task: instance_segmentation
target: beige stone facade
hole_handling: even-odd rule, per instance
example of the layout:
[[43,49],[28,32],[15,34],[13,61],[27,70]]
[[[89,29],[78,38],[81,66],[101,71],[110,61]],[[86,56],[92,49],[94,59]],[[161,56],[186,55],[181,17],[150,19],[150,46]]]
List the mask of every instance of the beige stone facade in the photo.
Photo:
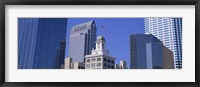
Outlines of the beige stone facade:
[[175,68],[174,65],[174,59],[173,52],[169,49],[167,47],[163,46],[163,68],[166,69],[174,69]]
[[73,58],[65,58],[65,69],[85,69],[85,64],[82,62],[74,62],[73,64],[72,59]]

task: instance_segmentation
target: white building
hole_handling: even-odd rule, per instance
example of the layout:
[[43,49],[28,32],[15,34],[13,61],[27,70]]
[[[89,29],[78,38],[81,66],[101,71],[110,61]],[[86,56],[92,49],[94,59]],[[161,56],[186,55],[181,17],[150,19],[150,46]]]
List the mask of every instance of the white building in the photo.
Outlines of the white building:
[[127,66],[127,65],[126,61],[122,60],[121,59],[119,66],[120,69],[128,69]]
[[65,69],[72,69],[72,58],[68,57],[70,58],[65,58]]
[[114,65],[115,69],[128,69],[126,61],[122,60],[121,59],[119,64],[116,64]]
[[90,55],[86,55],[85,58],[85,69],[114,69],[115,67],[115,58],[110,55],[109,50],[106,50],[105,47],[105,38],[102,36],[98,36],[97,39],[96,43],[96,47],[95,51],[93,48]]

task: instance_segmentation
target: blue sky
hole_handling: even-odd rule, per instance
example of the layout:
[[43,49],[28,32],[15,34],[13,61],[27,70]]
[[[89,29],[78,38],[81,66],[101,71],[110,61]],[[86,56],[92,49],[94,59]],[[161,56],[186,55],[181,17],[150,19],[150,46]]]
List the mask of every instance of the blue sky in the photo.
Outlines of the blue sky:
[[[142,18],[68,18],[67,33],[67,38],[66,43],[67,41],[66,50],[66,58],[68,54],[69,37],[69,33],[73,26],[78,24],[93,20],[95,21],[97,28],[97,36],[101,35],[105,37],[106,41],[106,49],[108,49],[110,51],[111,55],[115,57],[116,59],[116,64],[120,64],[119,63],[120,60],[124,60],[127,62],[128,68],[130,65],[130,46],[129,35],[135,33],[144,33],[144,19]],[[104,26],[105,28],[105,29],[101,27]]]

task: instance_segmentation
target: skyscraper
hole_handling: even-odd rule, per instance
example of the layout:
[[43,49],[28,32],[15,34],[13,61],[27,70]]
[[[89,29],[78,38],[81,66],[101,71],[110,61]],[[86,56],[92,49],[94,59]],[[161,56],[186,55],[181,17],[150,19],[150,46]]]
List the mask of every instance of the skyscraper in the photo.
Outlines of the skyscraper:
[[57,61],[58,59],[57,54],[61,44],[60,43],[64,38],[66,35],[67,19],[65,18],[18,18],[18,69],[54,69],[58,68],[56,66],[58,62]]
[[173,69],[174,67],[173,52],[165,47],[161,41],[152,35],[150,34],[131,34],[130,37],[130,68],[133,69]]
[[56,64],[58,65],[54,66],[60,69],[64,69],[65,53],[66,45],[66,38],[64,38],[60,43],[60,47],[57,51],[57,57],[55,61],[56,62],[58,62]]
[[182,18],[145,18],[145,33],[149,33],[153,35],[163,42],[166,47],[173,51],[174,55],[175,64],[176,68],[182,68]]
[[69,43],[69,52],[68,57],[72,58],[72,62],[84,62],[84,58],[86,54],[87,55],[91,54],[92,47],[93,48],[95,48],[96,34],[96,25],[94,21],[93,20],[88,22],[80,24],[79,24],[73,27],[70,32]]

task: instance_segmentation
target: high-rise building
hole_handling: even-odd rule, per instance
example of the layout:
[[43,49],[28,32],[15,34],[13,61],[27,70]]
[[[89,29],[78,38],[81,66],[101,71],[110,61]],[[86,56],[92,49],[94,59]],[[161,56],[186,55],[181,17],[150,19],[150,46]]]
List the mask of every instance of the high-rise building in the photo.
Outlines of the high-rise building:
[[115,67],[115,58],[110,55],[109,50],[105,49],[105,38],[102,36],[98,36],[97,38],[96,45],[96,49],[94,49],[92,50],[90,55],[86,55],[85,58],[86,59],[85,64],[85,69],[114,69]]
[[66,35],[67,19],[65,18],[18,18],[18,69],[54,69],[58,68],[56,66],[58,62],[57,61],[58,59],[57,54],[60,47],[60,43],[64,38]]
[[57,67],[59,69],[64,69],[65,53],[66,45],[66,38],[64,38],[60,43],[60,47],[57,51],[57,57],[55,61],[58,62],[55,64],[58,64],[54,66]]
[[120,69],[127,69],[127,65],[126,61],[122,60],[120,60],[120,64],[119,65]]
[[94,21],[91,21],[77,25],[72,28],[70,32],[69,45],[69,52],[68,57],[71,57],[72,58],[72,62],[82,62],[86,61],[84,59],[85,55],[87,55],[91,54],[92,49],[95,48],[96,34],[96,26]]
[[182,69],[182,18],[145,18],[145,33],[149,33],[153,35],[163,42],[166,47],[173,51],[174,55],[174,59],[176,68],[180,69],[181,67]]
[[130,37],[130,68],[133,69],[172,69],[174,68],[173,53],[173,52],[165,47],[161,41],[152,35],[150,34],[131,34]]

